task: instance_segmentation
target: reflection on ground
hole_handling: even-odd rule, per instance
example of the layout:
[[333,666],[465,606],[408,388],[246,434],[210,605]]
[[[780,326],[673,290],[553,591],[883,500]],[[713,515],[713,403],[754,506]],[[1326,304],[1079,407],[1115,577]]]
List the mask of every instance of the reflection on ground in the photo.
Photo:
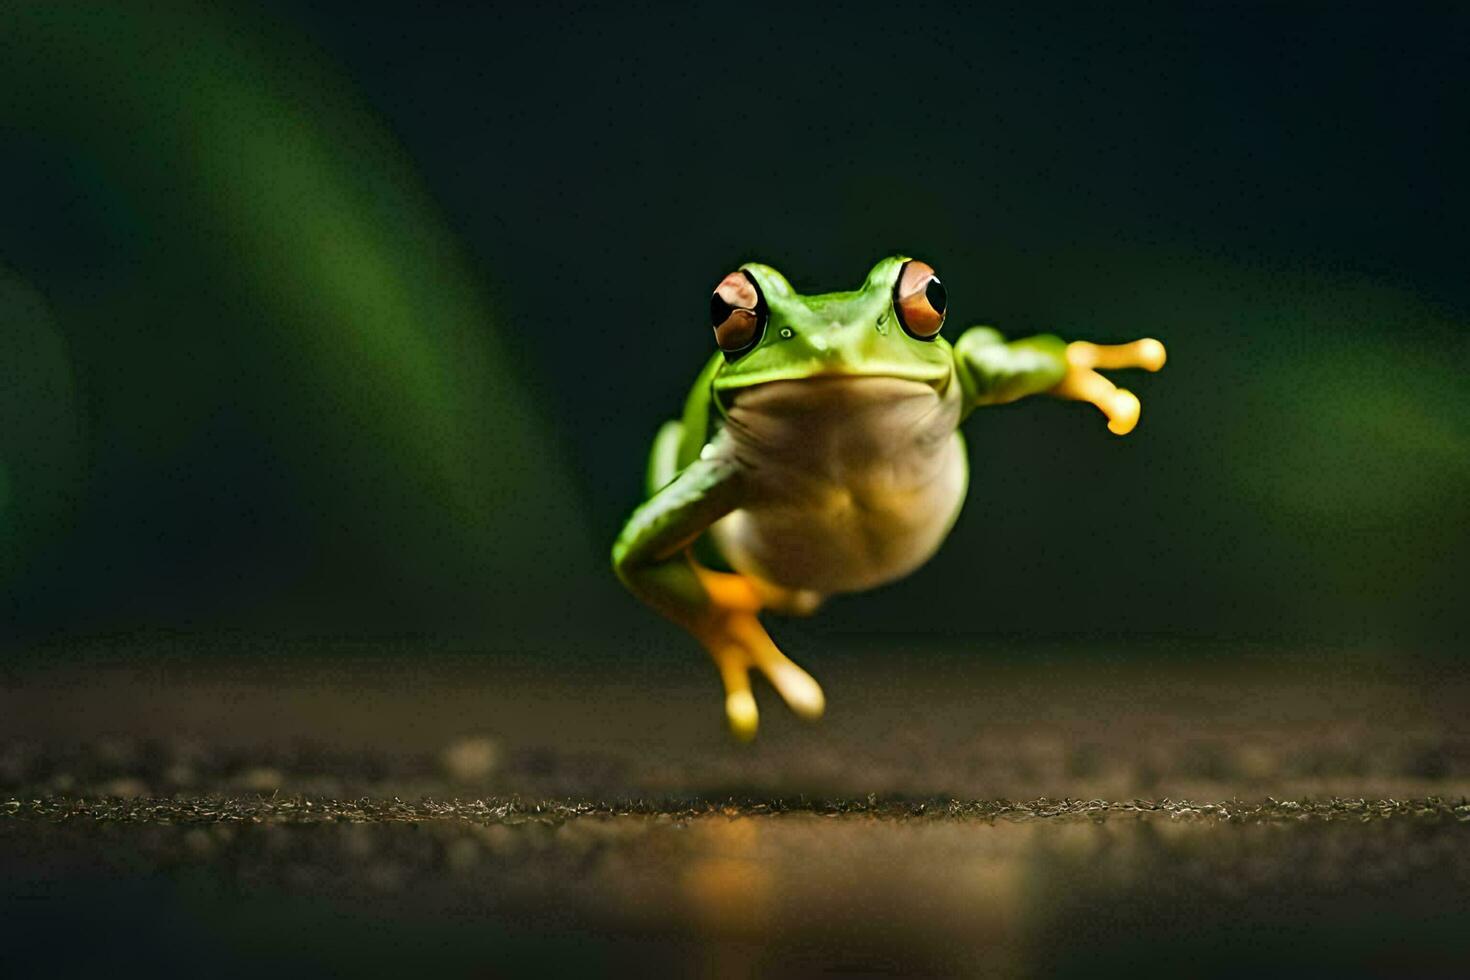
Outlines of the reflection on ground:
[[166,972],[215,962],[223,973],[332,969],[490,975],[627,968],[654,975],[1095,975],[1148,969],[1198,976],[1246,971],[1388,975],[1463,972],[1470,962],[1462,924],[1470,919],[1470,749],[1460,721],[1464,684],[1421,667],[1329,661],[1088,660],[1060,662],[890,661],[851,660],[828,672],[843,713],[819,728],[771,725],[755,748],[735,747],[700,727],[709,692],[662,679],[430,661],[406,676],[397,658],[268,670],[258,663],[74,665],[15,672],[0,695],[0,915],[10,962],[65,973],[112,966],[127,951]]

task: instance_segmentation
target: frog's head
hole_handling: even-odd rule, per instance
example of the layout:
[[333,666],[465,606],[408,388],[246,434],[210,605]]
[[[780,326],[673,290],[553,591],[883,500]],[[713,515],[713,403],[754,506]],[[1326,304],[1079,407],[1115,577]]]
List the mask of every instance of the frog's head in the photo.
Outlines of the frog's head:
[[949,382],[952,361],[948,344],[939,335],[946,309],[946,292],[931,266],[903,255],[880,260],[856,291],[805,296],[795,292],[788,281],[772,267],[749,262],[719,282],[711,299],[711,320],[717,343],[727,360],[713,382],[717,393],[771,382],[824,377],[890,377],[926,383],[938,389]]

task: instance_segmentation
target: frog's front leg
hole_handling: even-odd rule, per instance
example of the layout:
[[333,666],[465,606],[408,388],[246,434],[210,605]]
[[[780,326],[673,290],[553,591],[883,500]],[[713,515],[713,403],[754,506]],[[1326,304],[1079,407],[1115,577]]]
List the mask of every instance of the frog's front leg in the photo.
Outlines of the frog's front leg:
[[715,660],[726,690],[726,715],[733,734],[745,740],[755,736],[759,716],[748,678],[751,668],[760,670],[791,708],[805,718],[821,717],[825,700],[818,683],[779,651],[757,618],[768,597],[762,584],[744,575],[714,571],[700,566],[688,555],[688,547],[708,526],[740,506],[743,493],[740,464],[715,452],[690,464],[632,514],[614,545],[611,557],[616,574],[634,594],[696,637]]
[[1040,335],[1007,343],[997,331],[987,327],[976,327],[966,331],[955,345],[956,369],[970,406],[1007,403],[1032,394],[1045,394],[1060,398],[1090,402],[1106,415],[1110,431],[1123,436],[1136,426],[1142,408],[1133,393],[1117,387],[1098,371],[1131,368],[1158,371],[1167,357],[1162,343],[1149,337],[1122,345],[1099,345],[1084,341],[1066,343],[1052,335]]

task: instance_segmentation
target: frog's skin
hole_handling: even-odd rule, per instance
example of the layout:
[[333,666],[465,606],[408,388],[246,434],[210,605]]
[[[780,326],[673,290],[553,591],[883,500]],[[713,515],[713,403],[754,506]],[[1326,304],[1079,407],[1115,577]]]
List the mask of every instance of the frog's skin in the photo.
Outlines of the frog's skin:
[[819,718],[826,702],[817,682],[778,650],[757,618],[762,609],[807,616],[829,595],[871,588],[913,572],[937,550],[956,520],[967,491],[968,469],[960,425],[973,409],[1040,394],[1092,403],[1106,415],[1111,432],[1129,433],[1139,417],[1139,400],[1102,377],[1096,369],[1161,368],[1166,352],[1156,339],[1108,347],[1043,335],[1008,342],[991,327],[970,327],[954,342],[917,335],[943,324],[943,288],[915,295],[910,284],[933,270],[901,255],[879,261],[857,291],[803,297],[775,269],[749,262],[718,286],[711,319],[730,311],[737,343],[751,323],[761,324],[744,349],[717,352],[697,378],[680,419],[665,423],[654,442],[647,474],[647,500],[632,513],[612,549],[613,570],[632,593],[691,633],[710,653],[723,678],[729,727],[738,738],[753,738],[759,717],[747,674],[757,668],[799,716]]

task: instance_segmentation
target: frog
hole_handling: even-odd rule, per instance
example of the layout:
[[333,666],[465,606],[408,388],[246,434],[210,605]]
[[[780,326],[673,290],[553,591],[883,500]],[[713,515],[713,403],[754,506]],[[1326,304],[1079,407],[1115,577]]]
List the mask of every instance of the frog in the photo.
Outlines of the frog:
[[949,306],[948,292],[932,265],[904,254],[879,260],[857,290],[803,296],[775,267],[749,261],[719,280],[710,297],[709,316],[715,348],[688,394],[681,414],[658,427],[646,465],[643,500],[628,517],[611,549],[612,570],[630,593],[689,633],[710,655],[723,683],[725,724],[737,740],[750,741],[760,720],[750,675],[761,675],[797,716],[814,721],[827,709],[822,686],[778,647],[761,621],[762,614],[811,616],[833,595],[864,592],[911,574],[927,562],[950,535],[968,495],[971,469],[961,425],[975,410],[1039,395],[1093,405],[1118,437],[1134,431],[1141,414],[1140,399],[1102,374],[1122,369],[1160,370],[1167,359],[1163,343],[1151,337],[1110,345],[1041,334],[1010,340],[991,326],[970,326],[951,344],[942,334]]

